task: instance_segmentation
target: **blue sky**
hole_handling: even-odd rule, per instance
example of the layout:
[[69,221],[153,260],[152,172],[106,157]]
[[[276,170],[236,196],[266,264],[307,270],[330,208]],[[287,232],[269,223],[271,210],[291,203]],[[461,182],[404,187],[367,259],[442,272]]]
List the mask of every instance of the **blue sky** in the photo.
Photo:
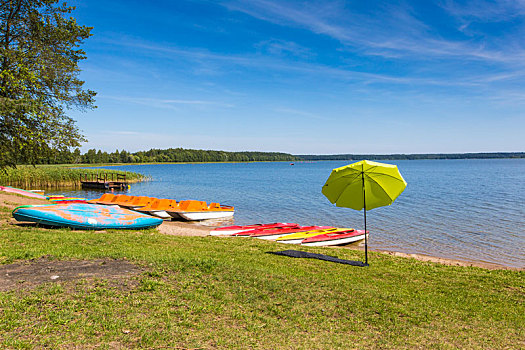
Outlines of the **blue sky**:
[[357,1],[190,0],[126,1],[76,0],[67,3],[78,7],[73,15],[80,24],[93,26],[93,35],[83,46],[89,58],[80,64],[86,87],[98,91],[96,111],[70,112],[89,140],[83,149],[95,148],[109,151],[125,149],[131,151],[175,147],[237,151],[246,150],[287,152],[295,154],[388,153],[445,153],[525,151],[525,0],[421,1]]

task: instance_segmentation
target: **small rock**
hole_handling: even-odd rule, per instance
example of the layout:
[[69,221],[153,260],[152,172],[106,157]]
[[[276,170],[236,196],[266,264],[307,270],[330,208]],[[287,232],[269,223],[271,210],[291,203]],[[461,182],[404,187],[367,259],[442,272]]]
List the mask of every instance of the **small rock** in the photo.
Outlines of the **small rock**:
[[52,280],[58,279],[60,277],[58,275],[54,275],[50,277]]

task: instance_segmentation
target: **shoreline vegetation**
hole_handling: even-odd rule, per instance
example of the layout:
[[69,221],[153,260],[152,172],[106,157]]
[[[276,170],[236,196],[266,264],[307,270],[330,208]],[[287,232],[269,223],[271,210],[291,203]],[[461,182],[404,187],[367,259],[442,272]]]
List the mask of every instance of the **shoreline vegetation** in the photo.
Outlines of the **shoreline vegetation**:
[[525,158],[525,152],[494,152],[492,153],[454,153],[446,154],[448,153],[430,154],[391,154],[387,155],[369,154],[348,154],[326,155],[295,155],[303,160],[313,161],[332,160],[343,160],[356,161],[365,159],[370,160],[413,160],[436,159],[434,160],[443,159],[447,160],[464,159],[514,159]]
[[76,169],[59,166],[34,166],[22,165],[15,168],[8,168],[4,171],[0,172],[0,184],[27,189],[56,188],[80,188],[81,184],[81,177],[87,176],[87,179],[91,179],[91,176],[100,176],[107,174],[110,179],[112,175],[117,179],[117,174],[126,176],[126,181],[131,183],[149,180],[150,179],[142,174],[126,171],[99,169],[88,169],[84,168]]
[[[352,348],[493,348],[523,348],[525,336],[524,271],[486,269],[468,266],[452,266],[374,252],[370,253],[370,267],[360,268],[313,259],[295,259],[266,253],[283,249],[281,245],[271,241],[235,239],[208,236],[205,228],[175,223],[162,224],[158,230],[135,231],[109,230],[95,232],[63,229],[47,229],[18,223],[10,216],[13,206],[41,201],[6,194],[1,196],[0,227],[0,346],[7,348],[43,347],[49,346],[90,348],[103,344],[126,348],[178,347],[185,348],[317,348],[321,349]],[[343,259],[360,260],[364,254],[356,249],[297,247],[302,250],[334,256]]]
[[489,159],[512,158],[525,158],[525,152],[460,153],[442,154],[391,154],[387,155],[373,154],[344,154],[322,155],[293,155],[288,153],[274,152],[254,152],[250,151],[234,152],[211,150],[203,150],[175,148],[167,149],[152,149],[148,151],[130,152],[123,150],[110,153],[104,151],[92,149],[83,154],[79,150],[58,152],[52,157],[40,159],[37,164],[57,165],[62,164],[86,165],[99,164],[134,164],[157,163],[201,163],[234,162],[299,161],[344,160],[352,161],[365,159],[372,160],[408,160],[431,159]]

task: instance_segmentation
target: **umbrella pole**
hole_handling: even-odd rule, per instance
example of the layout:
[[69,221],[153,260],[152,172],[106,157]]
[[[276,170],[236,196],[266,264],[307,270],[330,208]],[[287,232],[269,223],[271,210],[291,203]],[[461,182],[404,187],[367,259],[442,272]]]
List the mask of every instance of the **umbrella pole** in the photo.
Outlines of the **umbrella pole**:
[[365,240],[365,265],[368,266],[367,251],[367,234],[366,215],[366,196],[364,176],[364,169],[363,167],[362,173],[363,193],[363,200],[364,220]]
[[367,258],[367,233],[366,216],[366,208],[364,208],[364,221],[365,239],[365,265],[369,266],[368,265]]

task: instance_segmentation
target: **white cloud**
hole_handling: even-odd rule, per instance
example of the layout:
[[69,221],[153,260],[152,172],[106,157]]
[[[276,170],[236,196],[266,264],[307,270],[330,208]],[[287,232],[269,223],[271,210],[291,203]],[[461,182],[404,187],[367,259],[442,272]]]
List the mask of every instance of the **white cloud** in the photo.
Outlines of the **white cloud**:
[[499,0],[495,1],[479,0],[472,0],[460,3],[458,1],[446,0],[439,4],[449,13],[453,16],[465,19],[473,19],[488,22],[501,22],[525,15],[525,1],[521,0]]
[[102,95],[98,97],[118,101],[136,104],[157,108],[174,109],[178,110],[177,106],[181,105],[194,106],[210,106],[214,107],[231,108],[235,105],[217,101],[195,100],[169,99],[163,99],[144,97],[122,96],[114,96]]
[[280,114],[285,114],[294,115],[311,119],[326,120],[330,119],[325,117],[317,114],[300,110],[298,110],[291,108],[283,107],[279,107],[281,108],[275,108],[274,111]]
[[[433,28],[419,19],[413,8],[405,3],[377,6],[375,10],[368,14],[360,13],[342,6],[339,1],[329,1],[306,3],[291,3],[282,1],[260,0],[247,0],[241,1],[233,0],[222,3],[225,7],[233,11],[239,11],[258,19],[285,26],[303,28],[307,29],[314,33],[328,36],[339,41],[349,49],[366,54],[388,57],[402,57],[417,60],[435,57],[446,57],[459,60],[475,60],[524,66],[525,50],[520,45],[508,45],[508,41],[499,43],[495,42],[493,47],[482,46],[475,40],[448,39],[440,33],[438,28]],[[496,18],[503,21],[511,16],[521,16],[525,11],[525,1],[516,1],[507,0],[490,4],[486,1],[477,1],[472,5],[461,7],[450,1],[442,5],[451,15],[459,17]],[[464,23],[459,27],[465,30],[469,24]],[[484,35],[480,37],[485,41],[491,40]],[[522,35],[511,40],[522,40]]]
[[[140,48],[142,53],[146,55],[160,55],[167,60],[180,61],[181,57],[194,64],[213,66],[218,70],[231,71],[234,66],[264,72],[266,76],[268,72],[279,71],[286,73],[286,79],[290,79],[291,74],[313,76],[332,79],[343,82],[353,82],[367,84],[379,83],[384,84],[409,85],[456,86],[470,86],[482,83],[484,79],[465,79],[459,80],[455,77],[439,74],[434,74],[430,77],[426,77],[416,74],[395,75],[355,70],[300,60],[289,61],[281,57],[274,57],[252,54],[241,54],[237,55],[216,53],[208,50],[197,48],[180,48],[176,46],[160,45],[133,39],[111,41],[113,45],[118,45],[123,47]],[[171,104],[164,100],[139,98],[128,101],[133,103],[146,104],[160,108],[176,108],[175,101]],[[232,104],[216,102],[195,100],[193,104],[213,104],[225,107],[232,107]],[[444,44],[435,49],[437,53],[451,51]],[[509,73],[509,77],[516,75]],[[396,46],[392,42],[392,48]],[[475,77],[480,76],[477,72]]]

